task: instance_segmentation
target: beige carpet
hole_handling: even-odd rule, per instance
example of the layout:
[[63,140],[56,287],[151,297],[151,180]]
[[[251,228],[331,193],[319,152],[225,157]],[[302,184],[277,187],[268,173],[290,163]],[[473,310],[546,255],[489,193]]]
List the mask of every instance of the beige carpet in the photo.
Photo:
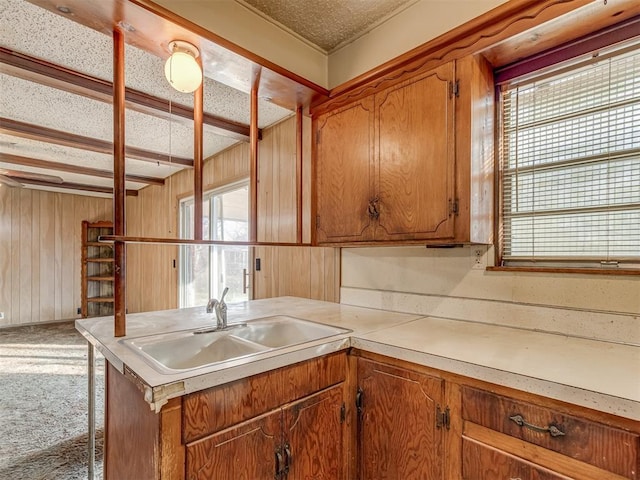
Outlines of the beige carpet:
[[[58,324],[0,329],[0,480],[72,480],[87,479],[87,345],[83,337],[76,332],[72,322]],[[96,423],[99,427],[96,443],[96,479],[102,479],[102,435],[104,392],[104,370],[102,357],[97,355],[96,368]]]

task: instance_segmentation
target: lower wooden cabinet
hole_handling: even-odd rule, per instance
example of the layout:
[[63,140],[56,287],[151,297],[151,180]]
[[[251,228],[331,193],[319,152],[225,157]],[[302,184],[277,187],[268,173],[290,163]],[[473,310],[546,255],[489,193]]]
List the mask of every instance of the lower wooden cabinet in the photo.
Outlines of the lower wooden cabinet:
[[186,446],[186,478],[192,480],[245,478],[258,480],[274,478],[274,455],[280,445],[282,412],[278,411],[227,429]]
[[283,479],[292,480],[312,479],[319,480],[332,480],[345,479],[344,448],[346,439],[345,418],[345,406],[342,384],[294,403],[283,409],[283,438],[282,442],[284,459],[284,469],[289,474],[281,476]]
[[471,440],[464,437],[462,450],[463,466],[463,479],[476,480],[495,480],[499,479],[512,480],[569,480],[573,477],[561,475],[509,454],[505,452]]
[[252,420],[248,421],[187,445],[186,466],[186,476],[188,480],[230,479],[264,480],[295,480],[309,479],[326,480],[343,479],[345,469],[342,463],[344,439],[343,386],[338,385]]
[[[569,478],[579,480],[640,479],[639,466],[640,445],[638,433],[590,419],[573,412],[565,405],[555,408],[543,405],[544,399],[535,396],[530,400],[522,400],[472,387],[462,387],[463,449],[463,479],[482,480],[486,478],[559,479]],[[500,472],[494,476],[489,472]]]
[[347,351],[328,355],[172,399],[156,414],[150,410],[133,375],[124,375],[108,364],[105,421],[105,480],[298,480],[304,479],[327,480],[348,480],[347,466],[349,439],[347,432],[347,404]]
[[400,480],[438,480],[443,478],[444,467],[443,450],[443,436],[447,430],[445,409],[443,405],[443,380],[403,368],[399,368],[360,358],[358,362],[358,382],[357,405],[359,414],[358,433],[360,480]]
[[105,480],[300,480],[625,480],[640,480],[640,423],[546,398],[355,349],[321,357],[172,399],[156,414],[148,408],[134,374],[122,374],[108,364],[105,421]]

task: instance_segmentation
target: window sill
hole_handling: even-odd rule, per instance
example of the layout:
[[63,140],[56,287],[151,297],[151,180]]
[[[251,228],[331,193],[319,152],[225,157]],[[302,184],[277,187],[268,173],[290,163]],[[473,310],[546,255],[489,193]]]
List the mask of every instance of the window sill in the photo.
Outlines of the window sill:
[[557,267],[514,266],[491,266],[486,267],[486,271],[499,272],[527,272],[550,273],[573,274],[613,275],[626,276],[636,276],[640,275],[640,269],[622,269],[624,268],[613,269],[579,268]]

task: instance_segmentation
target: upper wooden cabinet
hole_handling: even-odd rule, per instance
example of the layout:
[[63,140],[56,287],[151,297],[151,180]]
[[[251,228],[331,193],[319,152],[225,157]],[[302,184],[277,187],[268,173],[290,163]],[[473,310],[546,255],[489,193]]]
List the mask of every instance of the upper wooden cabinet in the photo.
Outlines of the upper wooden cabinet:
[[348,105],[321,110],[314,118],[315,146],[315,243],[322,244],[384,243],[398,241],[436,243],[490,243],[492,234],[493,185],[493,85],[491,68],[482,58],[469,57],[455,62],[450,62],[428,71],[402,75],[399,81],[384,83],[385,87]]
[[368,213],[368,207],[375,194],[374,176],[375,172],[374,155],[374,104],[373,97],[368,97],[363,100],[326,114],[314,121],[314,131],[316,135],[315,184],[316,225],[318,242],[354,242],[374,239],[373,219]]
[[376,112],[375,121],[377,146],[376,165],[378,170],[376,208],[379,215],[376,231],[376,239],[382,240],[405,239],[454,238],[454,217],[455,188],[454,181],[455,163],[454,122],[455,94],[454,90],[455,74],[454,63],[448,63],[421,76],[409,80],[375,95]]

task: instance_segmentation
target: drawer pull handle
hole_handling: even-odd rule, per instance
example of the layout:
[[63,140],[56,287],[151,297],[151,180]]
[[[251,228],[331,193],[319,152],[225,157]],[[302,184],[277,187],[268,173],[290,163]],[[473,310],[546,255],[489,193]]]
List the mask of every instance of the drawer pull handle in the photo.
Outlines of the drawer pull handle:
[[548,432],[551,437],[565,436],[566,434],[554,425],[549,425],[546,427],[540,427],[530,423],[526,422],[522,415],[515,415],[508,418],[512,421],[521,427],[525,427],[535,431],[544,433]]

